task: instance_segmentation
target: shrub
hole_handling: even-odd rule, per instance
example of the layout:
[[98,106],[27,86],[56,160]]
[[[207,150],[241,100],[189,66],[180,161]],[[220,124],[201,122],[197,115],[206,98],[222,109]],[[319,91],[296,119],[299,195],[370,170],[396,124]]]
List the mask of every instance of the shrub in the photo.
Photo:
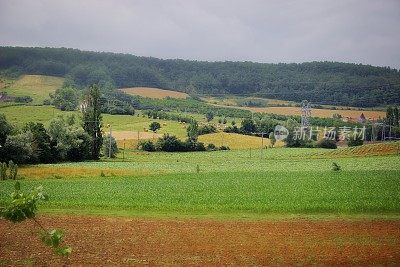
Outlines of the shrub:
[[141,149],[145,151],[152,152],[156,150],[155,147],[154,143],[150,140],[143,140],[145,141],[141,141],[139,146],[140,146]]
[[149,129],[154,132],[156,132],[159,128],[160,130],[161,126],[160,123],[156,122],[152,122],[149,126]]
[[348,143],[347,141],[348,146],[352,147],[353,146],[359,146],[363,145],[364,140],[359,136],[357,135],[350,135],[348,139]]
[[336,149],[337,147],[336,141],[331,139],[325,138],[321,139],[321,140],[317,142],[317,147],[321,148],[332,149]]
[[164,151],[168,152],[172,152],[185,151],[186,149],[186,145],[180,140],[175,136],[167,134],[164,134],[163,137],[159,138],[157,142],[156,143],[156,150]]

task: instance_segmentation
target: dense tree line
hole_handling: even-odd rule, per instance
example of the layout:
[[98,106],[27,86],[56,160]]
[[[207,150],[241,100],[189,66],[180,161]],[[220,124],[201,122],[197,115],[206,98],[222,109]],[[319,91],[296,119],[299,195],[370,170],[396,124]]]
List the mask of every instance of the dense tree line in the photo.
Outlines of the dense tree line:
[[183,60],[167,60],[123,54],[88,52],[75,49],[59,48],[38,48],[0,47],[0,68],[1,74],[9,76],[17,76],[24,73],[60,76],[66,77],[65,85],[83,87],[95,83],[104,88],[114,88],[138,86],[156,87],[186,92],[192,94],[204,94],[215,95],[227,93],[231,94],[259,96],[296,101],[306,99],[314,103],[357,106],[364,107],[400,103],[400,74],[398,70],[385,67],[375,67],[367,65],[332,62],[314,62],[298,64],[272,64],[245,62],[207,62]]

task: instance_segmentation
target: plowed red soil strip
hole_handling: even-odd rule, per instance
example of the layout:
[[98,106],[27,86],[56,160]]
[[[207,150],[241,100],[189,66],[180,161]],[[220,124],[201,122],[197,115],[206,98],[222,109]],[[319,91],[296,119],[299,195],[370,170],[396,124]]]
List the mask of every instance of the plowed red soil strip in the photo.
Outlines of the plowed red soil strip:
[[232,265],[239,266],[260,265],[314,265],[351,265],[400,264],[400,221],[350,221],[346,220],[320,221],[312,220],[250,221],[222,221],[178,219],[138,219],[65,216],[53,216],[48,215],[38,217],[47,228],[57,227],[66,230],[66,243],[73,247],[73,253],[68,260],[63,260],[55,256],[41,244],[36,235],[37,229],[32,222],[16,224],[0,221],[0,265],[16,265],[25,264],[57,266],[61,265],[104,266],[116,265],[120,266],[135,265],[195,265],[199,266]]

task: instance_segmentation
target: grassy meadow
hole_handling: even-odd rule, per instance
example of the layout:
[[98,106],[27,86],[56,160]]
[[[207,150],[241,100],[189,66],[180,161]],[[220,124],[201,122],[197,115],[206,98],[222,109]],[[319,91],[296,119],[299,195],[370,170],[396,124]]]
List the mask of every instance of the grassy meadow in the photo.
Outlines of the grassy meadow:
[[31,96],[33,100],[30,104],[37,105],[42,105],[44,100],[49,98],[49,94],[54,92],[56,89],[61,87],[64,81],[64,78],[48,76],[38,75],[23,75],[13,82],[2,88],[0,90],[7,92],[8,95],[13,96]]

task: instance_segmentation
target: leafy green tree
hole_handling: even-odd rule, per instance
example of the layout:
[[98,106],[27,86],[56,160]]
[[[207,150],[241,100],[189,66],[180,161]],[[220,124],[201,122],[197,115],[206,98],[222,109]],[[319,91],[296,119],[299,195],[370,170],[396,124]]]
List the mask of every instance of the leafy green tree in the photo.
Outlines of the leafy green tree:
[[386,120],[387,124],[392,125],[394,125],[394,111],[392,106],[390,106],[387,108],[386,115]]
[[52,152],[50,136],[47,133],[46,129],[42,123],[37,123],[29,122],[24,128],[25,131],[31,131],[33,138],[32,142],[33,152],[33,156],[32,160],[36,162],[47,163],[54,162],[54,156]]
[[156,132],[159,128],[160,130],[161,126],[160,123],[156,122],[152,122],[149,126],[149,129],[154,132]]
[[66,111],[72,111],[77,109],[79,103],[79,99],[80,95],[79,91],[72,87],[62,87],[64,88],[59,88],[55,91],[54,95],[49,95],[53,99],[53,103],[55,107],[61,110]]
[[[103,152],[106,157],[108,157],[110,154],[110,137],[108,134],[107,136],[103,138]],[[111,157],[114,159],[119,150],[118,147],[116,140],[114,137],[111,137]]]
[[91,159],[92,140],[88,133],[84,131],[82,127],[81,127],[76,124],[70,124],[74,122],[70,118],[64,119],[64,117],[60,116],[51,120],[49,125],[48,132],[53,143],[54,150],[53,154],[56,155],[57,160],[64,160],[79,161],[87,159]]
[[100,158],[100,150],[102,146],[102,118],[101,114],[100,93],[99,89],[97,85],[91,85],[87,91],[82,105],[82,110],[83,118],[82,116],[83,126],[84,130],[87,132],[92,139],[91,154],[91,159],[96,159],[96,160]]
[[8,135],[10,135],[13,129],[13,128],[9,122],[7,120],[4,114],[0,113],[0,146],[4,146],[6,140]]
[[244,133],[248,134],[250,133],[254,133],[256,130],[256,126],[251,118],[246,118],[241,121],[241,126],[240,130]]
[[7,159],[19,164],[23,164],[30,163],[34,157],[34,150],[32,146],[33,140],[33,134],[30,132],[25,132],[16,135],[12,135],[8,136],[6,141],[4,145],[4,150],[7,156]]
[[8,160],[7,159],[7,154],[5,150],[5,143],[8,135],[10,135],[13,129],[13,128],[9,122],[7,120],[4,114],[0,113],[0,162]]

